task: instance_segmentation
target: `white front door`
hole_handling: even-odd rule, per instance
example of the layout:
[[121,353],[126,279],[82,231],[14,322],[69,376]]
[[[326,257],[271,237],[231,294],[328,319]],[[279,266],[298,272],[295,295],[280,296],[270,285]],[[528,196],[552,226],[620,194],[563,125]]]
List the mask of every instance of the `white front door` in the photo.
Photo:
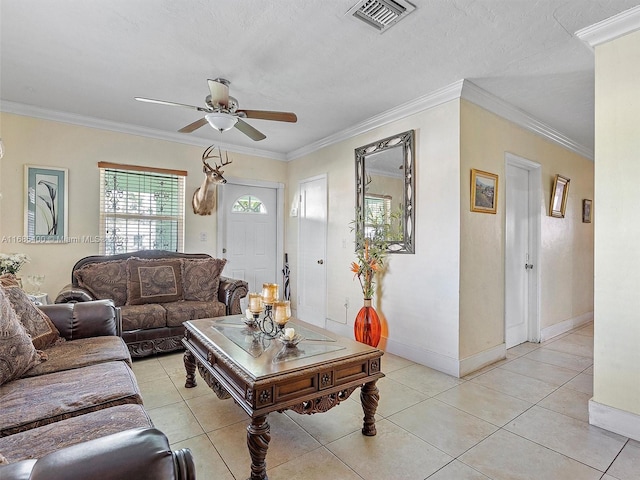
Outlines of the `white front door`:
[[527,341],[538,342],[540,338],[540,295],[539,288],[541,275],[539,265],[541,217],[544,206],[542,198],[542,184],[541,165],[510,153],[506,153],[506,170],[505,257],[505,339],[506,349]]
[[277,269],[277,189],[265,187],[233,184],[228,183],[218,188],[223,190],[219,207],[218,225],[221,229],[221,254],[227,261],[223,275],[248,281],[250,292],[261,292],[263,283],[279,283]]
[[300,181],[299,236],[299,253],[297,314],[300,319],[321,327],[325,327],[327,290],[326,283],[326,246],[327,224],[327,179],[325,175]]

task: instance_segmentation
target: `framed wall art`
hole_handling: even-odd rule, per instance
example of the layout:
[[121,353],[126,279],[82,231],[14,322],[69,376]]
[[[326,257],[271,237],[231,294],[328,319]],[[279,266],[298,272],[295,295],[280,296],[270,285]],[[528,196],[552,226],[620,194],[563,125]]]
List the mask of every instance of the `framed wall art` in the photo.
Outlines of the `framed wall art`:
[[29,242],[44,243],[65,242],[68,234],[68,169],[60,168],[30,165],[25,165],[25,203],[24,234]]
[[592,200],[588,199],[583,199],[582,208],[582,222],[585,223],[591,223],[592,213]]
[[471,212],[478,212],[495,214],[497,210],[498,192],[498,175],[479,170],[473,169],[471,171]]
[[570,179],[557,174],[556,174],[553,185],[550,204],[550,211],[549,216],[560,218],[565,218],[565,213],[569,187]]

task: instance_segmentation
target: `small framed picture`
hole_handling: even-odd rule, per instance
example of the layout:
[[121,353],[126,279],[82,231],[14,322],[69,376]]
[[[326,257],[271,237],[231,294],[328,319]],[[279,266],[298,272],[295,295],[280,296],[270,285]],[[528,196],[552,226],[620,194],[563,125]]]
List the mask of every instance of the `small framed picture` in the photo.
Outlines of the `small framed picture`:
[[24,233],[30,242],[45,243],[65,242],[68,230],[68,169],[30,165],[25,165],[25,195],[24,218]]
[[569,187],[570,179],[557,174],[554,180],[550,204],[550,211],[549,216],[560,218],[565,218],[565,213]]
[[588,199],[583,199],[582,206],[582,222],[585,223],[591,223],[592,213],[592,200]]
[[497,210],[498,192],[498,175],[479,170],[471,169],[471,211],[475,212],[495,214]]

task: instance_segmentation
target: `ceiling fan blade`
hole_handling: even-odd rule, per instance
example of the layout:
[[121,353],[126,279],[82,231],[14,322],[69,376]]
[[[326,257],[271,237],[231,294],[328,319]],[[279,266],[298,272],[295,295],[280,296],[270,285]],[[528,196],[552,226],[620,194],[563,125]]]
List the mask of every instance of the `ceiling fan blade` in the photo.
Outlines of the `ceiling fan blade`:
[[255,141],[259,141],[265,139],[266,137],[265,135],[247,123],[242,120],[243,119],[238,118],[237,123],[236,121],[235,127],[250,138]]
[[268,111],[254,110],[247,110],[243,109],[236,112],[239,113],[243,113],[248,118],[270,120],[276,121],[289,122],[293,123],[297,122],[297,117],[295,113],[289,112]]
[[171,106],[176,106],[183,107],[200,111],[205,112],[210,112],[210,109],[196,106],[178,103],[153,99],[141,97],[134,97],[135,100],[143,102],[152,103]]
[[200,128],[208,123],[205,117],[200,119],[178,130],[178,132],[183,133],[190,133]]
[[208,79],[208,83],[211,95],[211,102],[214,107],[221,107],[228,108],[229,104],[229,83],[231,83],[226,80],[221,78],[217,78],[214,80]]

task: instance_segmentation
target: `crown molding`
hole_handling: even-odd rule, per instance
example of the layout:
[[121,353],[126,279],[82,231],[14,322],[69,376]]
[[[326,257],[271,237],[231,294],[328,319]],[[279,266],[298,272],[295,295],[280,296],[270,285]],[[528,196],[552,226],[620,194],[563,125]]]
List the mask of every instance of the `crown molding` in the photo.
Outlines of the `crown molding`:
[[288,161],[302,157],[320,149],[348,139],[376,128],[404,118],[455,99],[462,98],[475,104],[542,137],[592,160],[594,159],[594,151],[572,140],[568,137],[520,109],[498,98],[466,79],[457,81],[443,88],[370,118],[352,127],[291,152],[287,156]]
[[[8,113],[92,128],[150,138],[195,146],[204,147],[211,145],[212,140],[190,135],[169,132],[122,123],[116,122],[65,112],[56,111],[25,104],[2,100],[0,104],[0,111]],[[220,148],[230,152],[269,158],[282,161],[287,161],[286,155],[281,153],[222,143],[216,143]]]
[[464,85],[462,89],[462,98],[475,104],[501,117],[518,125],[523,128],[543,137],[589,159],[594,160],[594,152],[593,150],[578,143],[546,124],[538,120],[524,111],[496,97],[468,80],[464,80]]
[[460,98],[463,84],[461,80],[409,102],[400,105],[380,114],[374,116],[354,126],[315,142],[299,149],[289,152],[286,159],[291,160],[299,158],[326,147],[340,142],[382,126],[405,118],[413,114],[426,110],[455,99]]
[[603,43],[613,40],[622,36],[640,29],[640,6],[636,6],[602,21],[574,32],[576,36],[593,50],[597,46]]

